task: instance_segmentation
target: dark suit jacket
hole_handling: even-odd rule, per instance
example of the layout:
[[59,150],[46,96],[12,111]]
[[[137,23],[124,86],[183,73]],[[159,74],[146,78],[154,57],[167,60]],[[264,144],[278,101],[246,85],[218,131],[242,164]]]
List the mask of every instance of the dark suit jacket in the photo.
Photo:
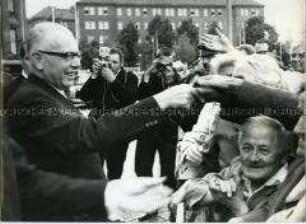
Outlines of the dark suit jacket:
[[[61,206],[61,200],[67,200],[68,196],[74,197],[76,205],[79,194],[70,194],[81,186],[76,182],[75,186],[65,187],[65,179],[59,181],[63,184],[63,188],[55,188],[50,187],[50,195],[32,195],[35,201],[44,206],[49,201],[56,201],[56,203],[48,203],[48,207],[38,206],[32,211],[24,210],[32,217],[39,217],[38,220],[74,220],[79,218],[86,219],[95,215],[105,216],[103,197],[106,183],[98,155],[96,151],[105,149],[111,144],[122,139],[133,138],[140,132],[147,127],[155,125],[158,121],[158,117],[159,113],[143,113],[143,111],[150,111],[159,110],[157,103],[152,97],[137,104],[123,109],[113,114],[109,114],[97,119],[92,118],[88,119],[84,118],[78,110],[63,96],[54,88],[42,80],[31,74],[29,79],[21,84],[15,93],[9,101],[9,107],[8,122],[10,135],[25,148],[28,161],[40,170],[53,173],[71,178],[78,178],[85,183],[86,180],[97,181],[94,185],[87,189],[85,184],[79,189],[88,193],[88,199],[80,198],[79,202],[82,203],[82,208],[73,204],[69,206]],[[41,184],[37,186],[34,192],[39,192],[40,188],[44,188],[52,184],[52,178],[42,182],[47,184]],[[28,183],[21,186],[26,191],[32,188],[31,182],[25,182]],[[63,197],[56,197],[59,201],[52,197],[54,190]]]
[[87,103],[90,107],[98,109],[104,109],[102,108],[111,109],[119,109],[131,104],[136,101],[136,93],[138,82],[136,75],[131,72],[127,72],[122,68],[117,75],[115,80],[113,83],[109,83],[100,76],[95,79],[89,78],[80,91],[77,95],[78,97]]

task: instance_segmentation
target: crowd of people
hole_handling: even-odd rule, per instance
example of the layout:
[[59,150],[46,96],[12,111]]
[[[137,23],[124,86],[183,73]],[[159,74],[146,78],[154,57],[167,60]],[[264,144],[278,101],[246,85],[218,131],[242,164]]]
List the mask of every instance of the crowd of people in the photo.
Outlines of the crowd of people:
[[[257,53],[255,47],[248,45],[234,47],[226,36],[216,29],[217,35],[204,34],[199,45],[200,57],[190,68],[175,60],[175,52],[171,48],[161,47],[156,54],[156,58],[139,80],[135,74],[124,69],[124,56],[118,48],[112,48],[107,56],[93,59],[91,75],[77,95],[91,110],[89,116],[84,116],[71,101],[69,91],[78,75],[81,55],[76,40],[68,29],[56,23],[45,22],[36,25],[30,30],[27,40],[22,49],[23,74],[6,85],[4,95],[4,115],[6,119],[2,144],[3,168],[3,202],[1,219],[19,221],[148,221],[155,216],[163,217],[162,221],[211,222],[306,222],[305,142],[304,113],[306,94],[304,86],[305,74],[283,70],[274,58],[265,53]],[[132,140],[137,140],[135,160],[135,171],[138,178],[120,180],[128,146]],[[160,178],[151,177],[156,150],[158,151],[161,170]],[[107,167],[107,174],[102,170],[105,162]]]

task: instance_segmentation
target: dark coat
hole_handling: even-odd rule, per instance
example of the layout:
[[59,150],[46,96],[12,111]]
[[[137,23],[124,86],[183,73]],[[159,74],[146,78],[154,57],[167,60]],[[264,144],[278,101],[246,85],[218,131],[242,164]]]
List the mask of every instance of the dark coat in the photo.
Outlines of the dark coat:
[[[34,220],[67,220],[94,219],[98,216],[106,217],[104,206],[104,191],[106,183],[98,155],[97,150],[103,150],[113,143],[122,139],[133,138],[147,127],[152,126],[158,123],[158,114],[138,113],[144,109],[153,110],[159,110],[157,103],[152,97],[134,105],[123,109],[114,114],[109,114],[98,119],[92,118],[86,119],[68,100],[49,84],[33,75],[30,75],[29,79],[22,83],[9,101],[8,127],[10,135],[24,147],[29,163],[35,165],[35,168],[45,172],[50,172],[50,178],[42,179],[38,176],[24,180],[20,190],[22,192],[33,190],[32,194],[27,195],[27,199],[24,205],[24,216]],[[53,174],[64,176],[55,181]],[[78,178],[79,181],[69,180],[69,178]],[[61,187],[52,186],[56,182]],[[33,202],[36,206],[28,206]],[[92,184],[85,185],[90,180]],[[35,210],[29,211],[30,207]]]
[[109,83],[100,76],[95,79],[89,78],[80,91],[77,96],[88,104],[90,108],[103,109],[119,109],[131,104],[136,101],[136,93],[138,82],[137,76],[131,72],[127,72],[122,68],[117,75],[115,80],[113,83]]

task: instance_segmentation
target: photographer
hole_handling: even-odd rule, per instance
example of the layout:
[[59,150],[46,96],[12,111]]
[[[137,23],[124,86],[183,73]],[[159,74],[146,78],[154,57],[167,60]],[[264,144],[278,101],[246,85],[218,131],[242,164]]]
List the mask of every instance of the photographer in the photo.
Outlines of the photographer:
[[[112,110],[119,109],[136,102],[136,93],[138,81],[137,77],[134,73],[125,71],[123,67],[123,54],[118,48],[114,48],[110,50],[109,56],[101,59],[95,58],[93,64],[93,71],[91,76],[81,89],[78,96],[89,105],[92,109],[89,116],[94,117],[98,117],[103,114],[108,113]],[[123,141],[112,145],[111,149],[107,155],[100,155],[102,163],[105,157],[107,161],[108,180],[119,179],[121,176],[129,142]]]
[[[176,183],[174,175],[175,164],[176,146],[178,138],[178,126],[170,121],[166,120],[140,134],[138,140],[136,149],[135,168],[136,174],[139,176],[152,176],[152,169],[156,151],[158,149],[161,167],[161,176],[167,176],[167,180],[166,184],[171,187],[175,187]],[[157,57],[153,62],[153,64],[144,74],[138,89],[138,100],[151,96],[164,90],[171,86],[178,84],[180,82],[180,78],[173,66],[173,62],[175,55],[175,53],[172,48],[164,47],[157,51]]]

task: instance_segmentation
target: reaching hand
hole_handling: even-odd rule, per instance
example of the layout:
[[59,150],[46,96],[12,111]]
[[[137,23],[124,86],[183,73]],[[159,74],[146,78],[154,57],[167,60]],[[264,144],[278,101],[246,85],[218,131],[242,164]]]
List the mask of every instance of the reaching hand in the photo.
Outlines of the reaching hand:
[[186,202],[186,204],[190,207],[198,203],[205,202],[207,203],[212,201],[212,199],[211,195],[209,191],[209,187],[207,182],[200,178],[195,178],[197,179],[193,179],[189,180],[182,185],[172,196],[171,204],[172,206],[176,206],[181,202]]
[[227,180],[223,180],[218,178],[213,179],[215,180],[209,182],[209,188],[214,191],[216,195],[220,192],[227,195],[227,197],[232,197],[235,192],[236,192],[237,188],[237,186],[234,180],[232,179]]
[[185,84],[180,84],[167,89],[162,92],[157,94],[153,96],[157,102],[160,108],[163,110],[170,108],[182,108],[189,109],[193,103],[194,101],[195,90],[191,85]]
[[202,36],[200,45],[204,45],[207,48],[214,51],[221,52],[229,52],[235,49],[228,38],[217,28],[216,27],[216,31],[218,35],[205,34]]
[[141,217],[145,215],[156,211],[160,208],[165,206],[169,204],[171,192],[173,191],[161,184],[165,181],[165,178],[158,178],[140,177],[142,178],[128,179],[129,180],[122,179],[114,180],[109,182],[106,187],[105,192],[105,206],[107,210],[108,214],[108,218],[113,221],[118,220],[124,221],[125,220],[129,220]]

